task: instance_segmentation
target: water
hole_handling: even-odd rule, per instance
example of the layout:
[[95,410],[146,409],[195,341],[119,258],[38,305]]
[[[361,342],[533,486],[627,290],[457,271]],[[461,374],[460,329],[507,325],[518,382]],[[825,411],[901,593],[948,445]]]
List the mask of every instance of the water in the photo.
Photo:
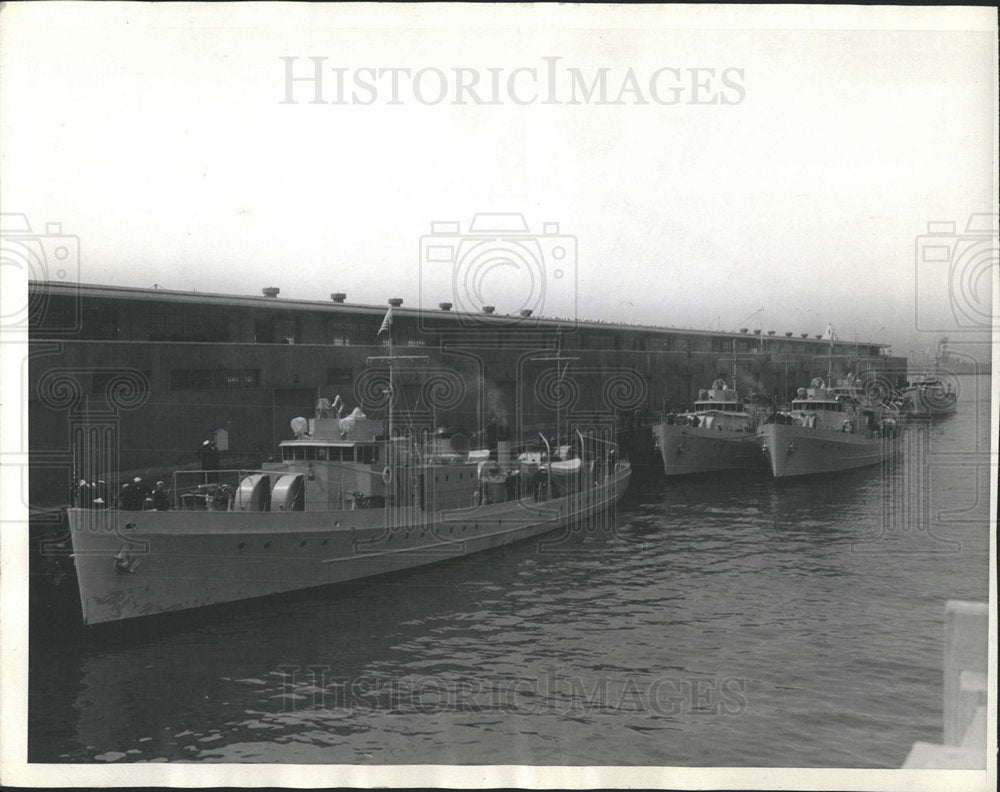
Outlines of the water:
[[811,479],[774,481],[765,476],[734,474],[667,482],[661,478],[636,483],[617,509],[615,530],[590,532],[544,550],[533,541],[389,578],[174,622],[142,632],[99,635],[32,632],[28,760],[46,762],[221,761],[387,764],[606,764],[718,766],[899,767],[915,741],[941,742],[943,607],[948,598],[986,599],[988,591],[989,461],[974,454],[988,450],[989,379],[967,376],[959,414],[908,432],[902,455],[890,465]]

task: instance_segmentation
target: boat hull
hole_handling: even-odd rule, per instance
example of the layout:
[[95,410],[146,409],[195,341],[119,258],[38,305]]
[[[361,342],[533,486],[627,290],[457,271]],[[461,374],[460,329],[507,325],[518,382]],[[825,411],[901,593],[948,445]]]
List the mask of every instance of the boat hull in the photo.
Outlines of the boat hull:
[[752,432],[736,432],[672,424],[659,424],[653,428],[658,444],[665,474],[669,477],[673,476],[739,469],[758,469],[763,470],[766,466],[761,454],[756,434]]
[[611,473],[603,483],[570,496],[539,502],[527,499],[446,511],[426,513],[414,508],[367,509],[331,512],[141,511],[67,509],[84,623],[93,625],[261,597],[360,579],[454,558],[537,536],[601,514],[621,498],[627,488],[630,472],[627,468]]
[[826,429],[789,424],[767,424],[758,431],[759,442],[765,458],[769,460],[773,476],[779,478],[840,471],[877,464],[895,455],[898,450],[899,437],[870,437]]
[[932,418],[948,416],[957,412],[957,397],[953,394],[932,395],[919,391],[904,393],[904,403],[900,414],[912,418]]

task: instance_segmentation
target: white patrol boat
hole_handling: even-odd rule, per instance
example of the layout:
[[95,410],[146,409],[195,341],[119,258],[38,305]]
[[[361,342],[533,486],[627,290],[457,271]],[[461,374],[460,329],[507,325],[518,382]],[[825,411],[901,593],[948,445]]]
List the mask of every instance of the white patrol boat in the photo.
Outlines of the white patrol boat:
[[909,382],[901,395],[901,413],[906,416],[916,418],[936,418],[957,413],[958,395],[952,385],[941,378],[933,375],[926,375]]
[[851,397],[834,395],[821,378],[815,378],[809,388],[799,388],[789,410],[772,412],[758,432],[759,442],[764,455],[769,460],[774,477],[785,477],[837,471],[877,464],[898,452],[898,425],[888,406],[867,406]]
[[84,622],[91,625],[231,602],[354,580],[457,557],[553,531],[605,511],[623,496],[630,480],[630,467],[606,440],[579,435],[574,457],[558,460],[544,453],[532,467],[519,461],[511,444],[501,444],[500,458],[490,461],[489,451],[456,452],[436,438],[426,443],[410,435],[395,436],[391,426],[356,411],[344,419],[323,414],[291,421],[296,438],[280,443],[280,459],[256,470],[175,472],[167,508],[137,510],[72,507],[68,516]]
[[731,390],[722,379],[714,381],[711,390],[701,390],[694,411],[668,415],[652,429],[662,458],[666,476],[672,476],[723,470],[764,468],[755,433],[760,416],[755,410],[749,411],[739,401],[735,390]]

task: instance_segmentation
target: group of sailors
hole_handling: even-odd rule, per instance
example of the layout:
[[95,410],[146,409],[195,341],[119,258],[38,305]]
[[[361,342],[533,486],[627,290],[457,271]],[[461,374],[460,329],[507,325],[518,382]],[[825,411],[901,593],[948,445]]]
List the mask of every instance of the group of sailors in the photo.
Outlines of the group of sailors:
[[153,510],[164,511],[169,510],[169,498],[165,482],[157,481],[152,489],[141,477],[137,476],[124,482],[117,494],[117,503],[113,503],[105,481],[88,482],[82,478],[73,486],[72,501],[76,507],[92,509],[107,509],[117,506],[120,510],[131,511]]
[[702,419],[698,416],[693,414],[681,413],[668,413],[665,419],[667,424],[672,425],[689,425],[695,427],[700,426]]

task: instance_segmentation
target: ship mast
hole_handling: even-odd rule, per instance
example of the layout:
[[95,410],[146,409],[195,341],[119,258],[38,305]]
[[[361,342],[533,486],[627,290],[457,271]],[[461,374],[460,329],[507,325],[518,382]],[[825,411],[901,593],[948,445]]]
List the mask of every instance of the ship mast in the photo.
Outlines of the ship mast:
[[738,388],[737,365],[736,338],[732,339],[733,363],[733,382],[734,392],[736,395],[738,401]]
[[[392,452],[394,447],[393,439],[394,419],[393,405],[394,395],[393,362],[397,357],[394,352],[392,328],[393,324],[393,308],[401,304],[402,300],[394,299],[389,301],[390,306],[387,312],[377,335],[387,334],[388,355],[368,357],[367,361],[385,360],[387,364],[389,382],[386,392],[388,399],[387,417],[386,458],[386,465],[393,469],[395,462]],[[426,360],[428,356],[403,356],[397,359],[421,360]],[[395,482],[394,474],[391,480]]]
[[[556,353],[554,357],[535,357],[529,358],[529,362],[555,362],[557,374],[556,393],[559,394],[567,371],[571,361],[579,360],[579,357],[563,357],[561,354],[561,326],[558,326],[556,332],[555,344],[556,348]],[[558,450],[560,440],[560,427],[561,417],[560,400],[557,398],[556,407],[556,446]],[[559,367],[562,362],[566,364],[564,367]],[[548,449],[547,440],[545,444]]]

